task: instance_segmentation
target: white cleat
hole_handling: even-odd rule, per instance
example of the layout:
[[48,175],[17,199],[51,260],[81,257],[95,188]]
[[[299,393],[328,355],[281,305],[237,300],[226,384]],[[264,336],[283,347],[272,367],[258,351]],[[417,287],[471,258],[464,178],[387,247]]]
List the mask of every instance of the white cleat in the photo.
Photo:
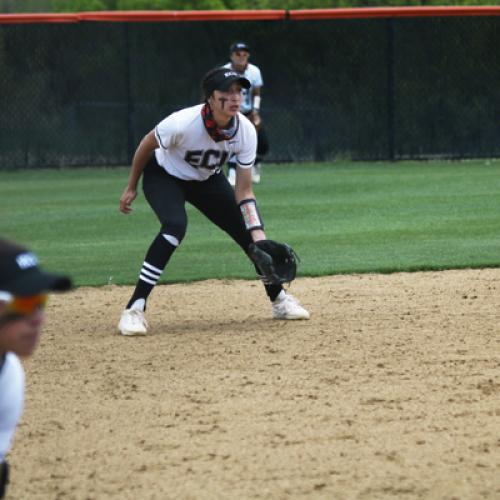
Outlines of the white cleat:
[[261,180],[261,168],[260,164],[255,164],[252,168],[252,182],[255,184],[259,184]]
[[272,303],[273,317],[274,319],[289,320],[306,320],[310,318],[309,312],[301,306],[297,299],[296,299],[291,295],[281,292],[280,296]]
[[234,187],[236,183],[236,170],[233,168],[229,168],[228,171],[228,180],[230,184],[230,185]]
[[121,334],[127,336],[146,335],[147,333],[148,324],[144,316],[144,312],[140,310],[136,309],[125,309],[122,313],[118,326],[118,328]]

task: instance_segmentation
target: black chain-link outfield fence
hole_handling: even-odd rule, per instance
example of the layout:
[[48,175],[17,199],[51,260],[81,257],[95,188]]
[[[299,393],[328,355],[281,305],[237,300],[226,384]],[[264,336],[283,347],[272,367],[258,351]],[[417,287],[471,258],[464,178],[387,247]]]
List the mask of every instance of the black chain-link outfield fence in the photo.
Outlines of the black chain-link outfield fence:
[[262,109],[270,140],[269,161],[319,161],[341,159],[385,160],[390,159],[443,157],[463,158],[500,156],[500,16],[314,20],[310,21],[106,22],[23,24],[0,24],[0,168],[88,165],[126,165],[142,136],[171,111],[200,102],[200,79],[207,70],[228,60],[228,47],[234,40],[244,40],[252,46],[251,60],[261,68],[265,82]]

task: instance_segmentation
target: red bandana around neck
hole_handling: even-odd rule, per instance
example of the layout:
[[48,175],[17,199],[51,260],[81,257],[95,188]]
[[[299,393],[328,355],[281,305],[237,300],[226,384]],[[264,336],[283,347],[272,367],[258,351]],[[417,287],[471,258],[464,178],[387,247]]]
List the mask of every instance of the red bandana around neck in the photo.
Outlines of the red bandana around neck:
[[218,142],[231,139],[235,134],[234,118],[231,120],[230,125],[228,130],[224,130],[219,127],[214,119],[212,111],[208,103],[205,103],[201,110],[202,117],[205,128],[212,139],[216,142]]

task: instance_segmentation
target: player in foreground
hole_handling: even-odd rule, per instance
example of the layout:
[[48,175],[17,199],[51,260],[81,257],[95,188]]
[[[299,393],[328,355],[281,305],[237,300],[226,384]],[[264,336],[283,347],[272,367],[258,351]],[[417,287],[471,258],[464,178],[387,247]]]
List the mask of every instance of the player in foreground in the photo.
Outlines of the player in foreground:
[[[173,253],[183,240],[187,226],[185,203],[189,202],[229,235],[255,263],[263,262],[252,243],[267,239],[252,188],[251,170],[255,160],[256,148],[256,131],[251,122],[239,112],[242,88],[249,89],[250,83],[238,73],[225,68],[214,68],[204,78],[202,84],[205,102],[173,113],[162,121],[142,139],[134,155],[128,182],[120,200],[120,211],[127,215],[132,211],[131,205],[137,195],[137,185],[142,174],[145,197],[161,223],[161,228],[148,250],[134,292],[121,316],[117,329],[124,335],[146,335],[148,326],[144,316],[147,300]],[[278,280],[274,280],[264,261],[258,271],[268,279],[265,289],[272,303],[273,317],[279,319],[309,319],[309,313],[290,295],[286,293]],[[239,166],[234,191],[221,170],[230,154],[234,154]],[[294,261],[291,257],[283,261]]]
[[[261,100],[261,96],[263,84],[263,80],[260,68],[253,64],[249,63],[250,53],[250,48],[248,44],[244,42],[236,42],[230,46],[230,61],[224,67],[231,69],[239,73],[247,79],[250,83],[249,89],[243,89],[240,110],[254,125],[257,131],[257,155],[255,163],[252,169],[252,181],[257,184],[260,183],[263,157],[266,155],[269,149],[269,141],[260,116]],[[236,162],[230,158],[228,165],[228,178],[231,185],[234,186],[236,177]]]
[[72,286],[69,278],[43,272],[38,266],[38,261],[35,255],[17,244],[0,238],[0,499],[4,496],[8,481],[8,466],[6,457],[23,410],[24,392],[24,373],[19,357],[28,357],[33,353],[38,343],[44,318],[44,308],[48,291],[66,291]]

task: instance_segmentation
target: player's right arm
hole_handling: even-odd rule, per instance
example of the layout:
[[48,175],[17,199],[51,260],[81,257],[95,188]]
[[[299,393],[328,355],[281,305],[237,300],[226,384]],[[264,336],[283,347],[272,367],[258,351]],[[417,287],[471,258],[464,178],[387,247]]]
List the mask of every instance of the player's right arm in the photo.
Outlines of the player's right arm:
[[137,185],[144,169],[151,156],[158,147],[158,143],[155,135],[155,131],[151,130],[141,141],[135,152],[132,162],[128,183],[120,199],[120,211],[125,214],[129,214],[132,210],[131,205],[137,196]]

